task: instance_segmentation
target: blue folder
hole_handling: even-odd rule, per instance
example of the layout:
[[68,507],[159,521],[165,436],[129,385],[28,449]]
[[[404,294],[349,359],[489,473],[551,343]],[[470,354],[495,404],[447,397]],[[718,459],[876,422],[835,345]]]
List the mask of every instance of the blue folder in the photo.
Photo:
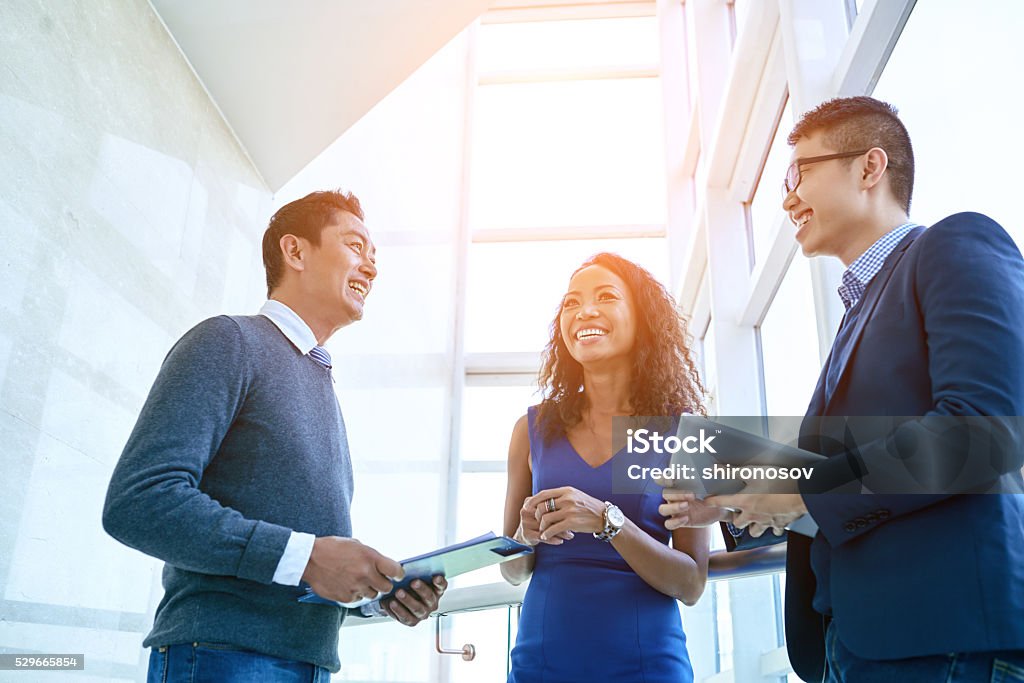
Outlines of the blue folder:
[[489,566],[518,558],[533,552],[532,548],[505,536],[496,536],[492,531],[473,539],[401,561],[405,574],[402,580],[393,584],[392,590],[387,594],[348,603],[342,603],[321,597],[310,588],[299,598],[299,602],[336,605],[351,608],[356,608],[374,601],[390,597],[399,589],[409,589],[410,583],[419,578],[430,584],[433,576],[440,575],[450,578]]

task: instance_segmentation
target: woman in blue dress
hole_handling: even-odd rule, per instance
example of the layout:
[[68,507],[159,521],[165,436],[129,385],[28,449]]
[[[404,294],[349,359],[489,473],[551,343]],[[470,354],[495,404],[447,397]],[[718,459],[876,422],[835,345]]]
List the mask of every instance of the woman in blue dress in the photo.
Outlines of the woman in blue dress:
[[637,482],[631,492],[623,492],[621,473],[632,463],[653,468],[666,465],[669,459],[612,450],[612,416],[664,416],[700,411],[702,388],[686,342],[685,326],[668,292],[646,270],[617,255],[604,253],[590,258],[573,274],[552,326],[540,378],[544,399],[516,423],[510,442],[504,532],[536,548],[533,554],[501,565],[503,576],[514,585],[531,578],[522,608],[508,683],[569,683],[603,681],[650,683],[690,683],[693,678],[676,600],[692,606],[700,597],[706,584],[709,538],[707,529],[666,529],[657,508],[662,501],[661,489],[650,480]]

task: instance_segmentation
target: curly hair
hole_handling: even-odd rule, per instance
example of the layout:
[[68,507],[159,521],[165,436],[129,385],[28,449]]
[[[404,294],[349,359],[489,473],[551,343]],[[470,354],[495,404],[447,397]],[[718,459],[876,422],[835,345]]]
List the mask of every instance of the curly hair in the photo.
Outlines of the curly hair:
[[[647,270],[617,254],[602,252],[587,259],[572,275],[590,266],[600,266],[619,276],[631,290],[637,325],[632,355],[632,376],[630,392],[630,403],[634,416],[678,415],[686,411],[705,414],[702,402],[703,388],[690,349],[685,317],[678,312],[673,297]],[[588,404],[588,398],[583,390],[583,368],[570,354],[561,333],[561,302],[550,327],[550,338],[544,350],[539,382],[543,395],[536,419],[545,443],[549,443],[579,423]]]

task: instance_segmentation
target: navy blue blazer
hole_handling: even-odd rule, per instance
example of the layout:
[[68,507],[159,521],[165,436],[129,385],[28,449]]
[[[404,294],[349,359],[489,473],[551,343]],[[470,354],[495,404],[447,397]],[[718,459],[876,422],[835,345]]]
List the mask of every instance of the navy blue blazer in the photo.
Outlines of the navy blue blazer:
[[[828,434],[830,421],[819,416],[1024,416],[1024,260],[1010,236],[992,219],[976,213],[961,213],[946,218],[928,229],[916,228],[898,245],[865,291],[849,342],[834,360],[841,370],[832,395],[826,395],[824,368],[801,428],[801,447],[831,456],[800,486],[803,498],[820,531],[813,540],[795,533],[788,533],[786,600],[786,630],[790,660],[801,679],[821,681],[824,670],[824,635],[828,619],[819,609],[832,612],[840,640],[852,651],[863,658],[882,660],[947,653],[1024,649],[1024,495],[844,495],[824,493],[872,468],[871,458],[891,455],[859,449],[860,466],[852,467],[843,434]],[[1019,482],[1023,455],[1018,448],[1001,465],[1005,477]],[[829,583],[819,592],[818,576]]]

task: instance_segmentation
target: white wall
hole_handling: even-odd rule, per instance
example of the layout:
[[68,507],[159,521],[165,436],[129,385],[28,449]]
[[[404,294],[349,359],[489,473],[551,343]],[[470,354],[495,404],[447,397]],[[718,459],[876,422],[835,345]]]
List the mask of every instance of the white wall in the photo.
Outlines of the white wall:
[[103,533],[99,514],[109,477],[161,361],[174,340],[199,320],[219,312],[253,312],[264,296],[258,243],[270,212],[270,195],[148,4],[140,0],[109,3],[17,0],[0,4],[0,465],[0,652],[84,652],[88,668],[77,680],[140,679],[144,674],[141,641],[160,593],[155,562],[118,544]]

